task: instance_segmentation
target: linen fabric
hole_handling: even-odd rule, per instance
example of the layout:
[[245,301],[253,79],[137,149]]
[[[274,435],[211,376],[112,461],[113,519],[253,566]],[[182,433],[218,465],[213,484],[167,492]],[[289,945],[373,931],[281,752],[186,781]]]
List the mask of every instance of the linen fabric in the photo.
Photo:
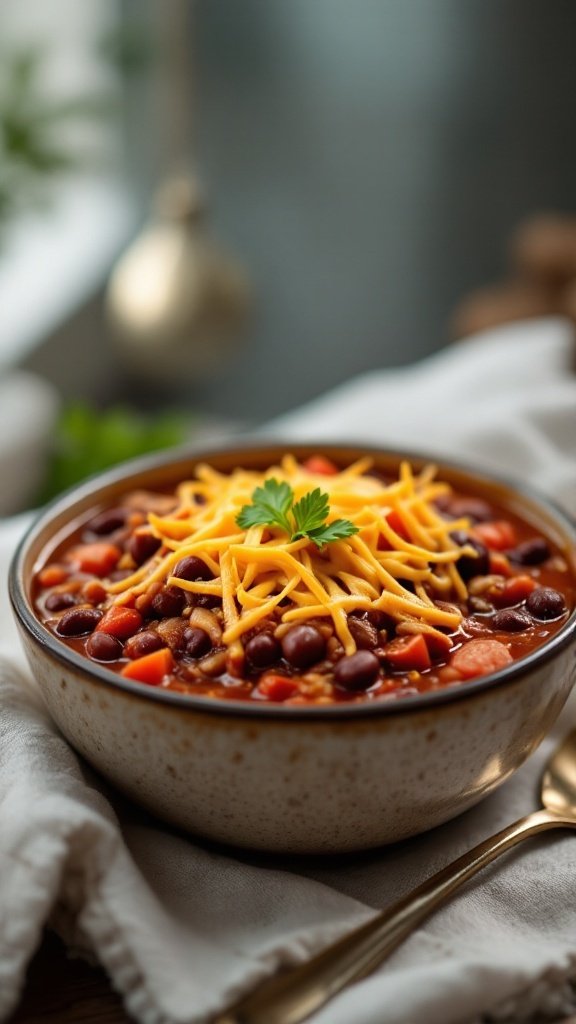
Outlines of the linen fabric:
[[[568,705],[553,733],[515,776],[477,807],[433,832],[385,849],[347,857],[299,860],[216,850],[168,828],[116,795],[77,758],[50,720],[20,650],[5,591],[8,561],[29,518],[21,517],[0,526],[0,878],[0,1020],[7,1020],[19,1000],[27,965],[48,922],[72,949],[101,962],[133,1018],[143,1024],[203,1024],[281,965],[298,962],[391,903],[469,847],[536,806],[539,779],[546,757],[575,714]],[[573,332],[562,320],[525,323],[479,335],[410,368],[367,374],[268,426],[267,436],[307,440],[350,440],[447,456],[506,471],[535,484],[576,514],[576,385]],[[407,940],[376,973],[345,991],[310,1019],[316,1024],[385,1024],[470,1024],[481,1020],[518,1021],[558,1019],[576,1009],[576,844],[572,835],[557,832],[531,840],[483,872]]]

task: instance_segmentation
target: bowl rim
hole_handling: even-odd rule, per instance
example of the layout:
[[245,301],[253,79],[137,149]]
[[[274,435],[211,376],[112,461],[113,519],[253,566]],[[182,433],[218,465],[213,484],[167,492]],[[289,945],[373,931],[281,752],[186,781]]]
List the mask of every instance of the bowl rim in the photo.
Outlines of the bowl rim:
[[124,678],[101,663],[93,662],[58,640],[36,616],[28,599],[23,574],[23,564],[29,548],[54,519],[70,510],[70,520],[74,519],[74,509],[93,496],[97,505],[99,492],[126,481],[128,491],[132,478],[185,463],[243,454],[245,458],[276,452],[290,452],[303,458],[314,453],[350,455],[351,462],[364,454],[421,464],[429,464],[480,481],[485,486],[497,486],[531,503],[554,520],[576,550],[576,521],[553,500],[533,486],[501,472],[455,459],[435,457],[433,453],[407,451],[370,444],[320,440],[304,442],[287,438],[266,438],[245,435],[224,445],[188,444],[138,457],[96,474],[60,494],[39,511],[21,538],[11,560],[8,577],[8,590],[13,612],[19,626],[56,661],[88,679],[133,696],[182,710],[213,715],[256,719],[333,721],[429,711],[438,706],[468,700],[494,688],[501,689],[550,661],[573,641],[576,630],[576,605],[560,629],[540,647],[496,672],[455,685],[416,695],[323,705],[298,705],[207,697],[151,686]]

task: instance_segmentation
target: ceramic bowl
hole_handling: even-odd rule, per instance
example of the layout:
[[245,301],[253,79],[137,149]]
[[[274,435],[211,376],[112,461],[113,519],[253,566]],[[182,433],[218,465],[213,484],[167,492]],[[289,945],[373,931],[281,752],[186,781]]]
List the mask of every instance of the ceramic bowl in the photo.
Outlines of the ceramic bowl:
[[[334,853],[374,847],[423,832],[463,812],[506,780],[540,743],[559,713],[574,682],[576,611],[555,636],[534,653],[496,673],[459,686],[394,701],[305,707],[223,701],[182,694],[131,682],[80,656],[48,632],[35,616],[30,598],[32,571],[43,549],[72,522],[134,488],[166,487],[190,475],[198,461],[208,461],[224,472],[238,465],[264,470],[288,449],[301,459],[319,450],[344,465],[366,453],[366,447],[275,444],[151,457],[101,475],[56,501],[40,515],[23,540],[12,564],[10,579],[11,599],[29,661],[52,716],[71,745],[116,787],[164,819],[199,836],[240,847],[297,853]],[[576,529],[571,522],[547,501],[527,490],[461,467],[439,463],[439,474],[458,489],[489,497],[531,519],[560,545],[576,574]],[[394,470],[402,455],[372,450],[377,468]],[[430,460],[407,455],[417,468]]]

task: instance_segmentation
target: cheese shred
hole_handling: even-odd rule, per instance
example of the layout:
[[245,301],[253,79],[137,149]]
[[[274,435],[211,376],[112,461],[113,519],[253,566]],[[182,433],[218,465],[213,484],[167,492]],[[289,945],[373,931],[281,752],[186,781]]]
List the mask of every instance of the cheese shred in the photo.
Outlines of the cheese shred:
[[[372,461],[367,457],[332,475],[313,473],[288,453],[279,464],[262,473],[239,468],[226,475],[203,463],[197,467],[196,478],[178,485],[173,512],[164,516],[149,512],[147,528],[161,542],[157,554],[122,580],[107,583],[110,599],[116,604],[128,604],[160,585],[177,586],[192,594],[214,596],[222,601],[223,643],[241,657],[243,636],[269,617],[278,625],[324,619],[332,621],[334,632],[347,655],[357,648],[348,625],[348,614],[381,610],[406,632],[421,631],[428,636],[457,630],[463,615],[456,603],[466,600],[467,590],[456,565],[465,548],[453,541],[453,531],[468,524],[466,520],[446,522],[433,502],[450,491],[449,485],[438,481],[432,464],[416,474],[408,462],[402,462],[397,480],[387,483],[371,471]],[[307,537],[293,541],[277,526],[253,526],[243,531],[235,521],[242,507],[250,503],[255,489],[271,478],[289,483],[296,501],[316,487],[329,494],[329,522],[341,518],[351,520],[359,532],[318,549]],[[178,563],[191,554],[203,559],[213,576],[210,580],[187,581],[173,574]]]

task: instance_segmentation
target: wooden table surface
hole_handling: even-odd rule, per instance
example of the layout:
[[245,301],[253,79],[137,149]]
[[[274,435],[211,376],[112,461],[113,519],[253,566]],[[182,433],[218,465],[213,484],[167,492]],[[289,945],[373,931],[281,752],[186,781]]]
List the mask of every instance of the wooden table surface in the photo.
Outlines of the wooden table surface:
[[68,958],[63,944],[52,934],[46,932],[41,946],[30,966],[22,1000],[16,1012],[10,1020],[10,1024],[133,1024],[132,1019],[123,1010],[120,998],[114,993],[103,971],[90,966],[83,961]]
[[[134,1024],[133,1019],[126,1014],[119,998],[113,991],[103,971],[90,966],[83,961],[69,959],[61,942],[52,934],[46,933],[40,949],[30,965],[23,998],[17,1011],[10,1020],[9,1024]],[[576,1024],[576,1016],[570,1015],[551,1021],[547,1018],[548,1024]]]

